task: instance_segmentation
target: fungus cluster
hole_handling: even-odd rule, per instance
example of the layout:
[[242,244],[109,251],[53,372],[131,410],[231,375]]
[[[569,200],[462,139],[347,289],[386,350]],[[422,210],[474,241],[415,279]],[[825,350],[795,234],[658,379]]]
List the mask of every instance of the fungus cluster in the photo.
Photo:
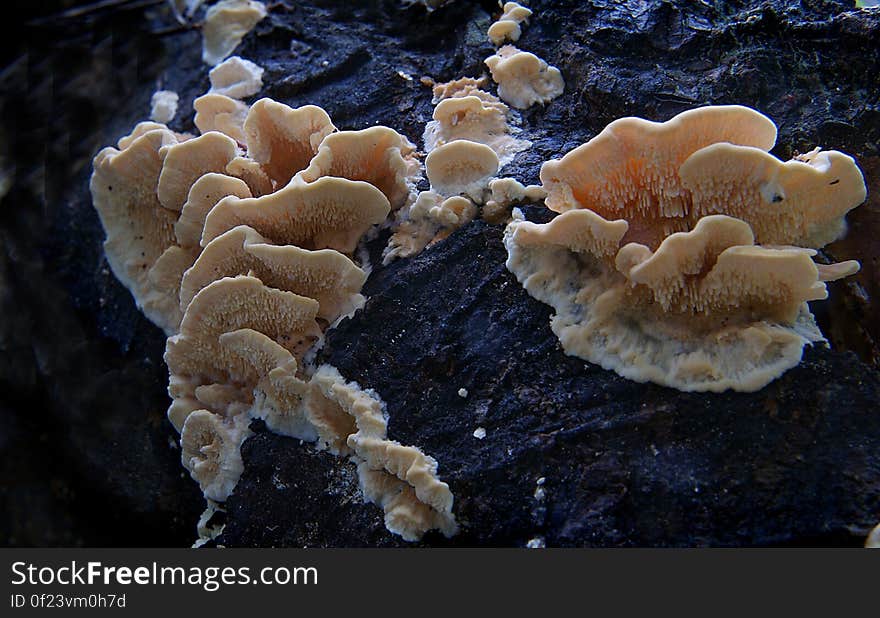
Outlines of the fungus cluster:
[[525,109],[537,103],[546,103],[560,95],[564,89],[564,80],[558,68],[552,66],[534,54],[519,49],[512,45],[504,45],[493,55],[486,59],[485,63],[490,70],[493,79],[498,85],[498,94],[501,99],[518,109]]
[[864,180],[853,159],[837,151],[813,151],[784,163],[768,153],[776,141],[776,127],[768,118],[746,107],[713,106],[687,111],[662,124],[629,117],[613,122],[589,142],[542,166],[540,175],[549,208],[561,214],[548,224],[534,224],[517,217],[506,229],[507,266],[532,296],[556,308],[550,325],[566,351],[630,378],[692,391],[757,390],[799,362],[804,344],[823,340],[806,302],[827,297],[825,282],[855,273],[859,263],[814,264],[816,249],[839,237],[845,229],[844,215],[866,198]]
[[508,2],[503,5],[502,13],[496,22],[490,25],[487,33],[490,40],[496,47],[501,45],[507,41],[514,42],[518,41],[521,35],[521,24],[528,23],[528,19],[532,14],[531,10],[515,2]]
[[211,66],[217,65],[233,52],[243,39],[268,13],[265,4],[256,0],[222,0],[208,8],[202,28],[203,40],[203,47],[202,58],[205,63]]
[[477,207],[486,201],[488,186],[501,167],[512,160],[515,154],[529,147],[531,143],[513,136],[519,130],[510,125],[510,109],[495,96],[482,89],[485,79],[463,78],[433,86],[435,108],[432,121],[427,123],[424,134],[426,172],[431,189],[420,193],[410,207],[401,213],[399,225],[390,239],[384,258],[386,263],[397,257],[409,257],[444,238],[477,216]]
[[[437,462],[415,449],[387,440],[384,406],[378,396],[344,380],[332,367],[313,368],[311,359],[326,330],[364,305],[361,289],[368,275],[352,258],[363,235],[387,219],[392,210],[410,206],[420,169],[412,143],[392,129],[379,126],[360,131],[337,131],[325,111],[313,105],[294,109],[266,98],[248,106],[223,94],[210,93],[196,100],[198,136],[178,135],[159,123],[141,123],[114,148],[105,148],[95,158],[90,190],[107,235],[105,250],[113,272],[127,286],[146,315],[169,334],[164,357],[169,369],[170,421],[181,434],[182,461],[210,501],[222,502],[231,494],[242,471],[240,447],[250,434],[250,419],[263,418],[270,430],[318,443],[319,447],[350,459],[357,465],[365,498],[384,509],[389,530],[413,541],[435,527],[448,535],[456,531],[451,492],[436,476]],[[239,85],[238,73],[223,73],[212,84]]]
[[505,102],[518,109],[526,109],[537,103],[546,103],[560,95],[564,89],[564,81],[560,71],[532,53],[521,50],[511,44],[503,44],[507,41],[514,42],[518,41],[521,35],[521,24],[526,23],[532,15],[531,10],[514,2],[507,2],[499,19],[491,25],[487,33],[490,40],[499,49],[484,61],[498,87],[498,96]]

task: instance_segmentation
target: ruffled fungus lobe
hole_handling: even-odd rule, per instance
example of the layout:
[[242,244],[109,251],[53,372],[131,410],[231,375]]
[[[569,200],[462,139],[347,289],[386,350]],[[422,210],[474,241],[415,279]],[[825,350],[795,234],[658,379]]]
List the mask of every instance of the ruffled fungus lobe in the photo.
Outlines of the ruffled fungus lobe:
[[219,94],[235,99],[242,99],[254,95],[262,89],[262,76],[265,70],[255,63],[237,56],[232,56],[210,70],[209,75],[211,86],[209,93]]
[[493,79],[498,85],[498,93],[501,99],[518,109],[525,109],[536,103],[546,103],[560,95],[564,89],[564,81],[560,72],[556,67],[550,66],[543,60],[531,53],[522,51],[511,45],[506,45],[498,50],[496,54],[486,59],[485,63],[490,70]]
[[173,120],[177,112],[179,96],[176,92],[165,90],[160,90],[153,94],[151,100],[151,108],[150,119],[157,123],[167,123]]
[[208,9],[202,29],[203,39],[203,47],[202,58],[205,63],[212,66],[216,65],[232,53],[242,40],[267,14],[265,4],[254,0],[222,0]]
[[251,198],[251,191],[245,182],[237,178],[217,173],[209,173],[200,177],[191,187],[178,219],[174,226],[177,244],[185,248],[199,248],[206,217],[212,208],[223,198],[229,196],[235,196],[241,198]]
[[307,415],[304,405],[310,390],[309,384],[296,377],[297,362],[289,351],[265,335],[252,329],[242,329],[219,336],[220,344],[250,364],[261,377],[252,391],[251,403],[246,412],[247,417],[263,419],[271,431],[309,441],[317,440],[317,434]]
[[174,401],[169,409],[169,417],[177,428],[190,411],[205,407],[191,397],[198,386],[217,384],[255,385],[261,377],[255,368],[238,354],[222,345],[219,338],[225,333],[247,328],[255,330],[268,336],[292,353],[294,357],[301,356],[321,334],[316,319],[319,306],[317,301],[290,292],[269,288],[257,278],[246,276],[216,280],[203,288],[188,305],[180,326],[180,333],[167,340],[165,358],[171,376],[169,392]]
[[119,140],[120,150],[110,147],[101,150],[94,159],[94,170],[90,183],[93,204],[98,212],[107,237],[104,243],[105,255],[114,274],[132,294],[137,305],[150,320],[169,332],[173,332],[179,317],[175,303],[169,304],[169,297],[151,284],[148,273],[166,249],[174,244],[174,229],[177,213],[163,207],[155,194],[162,167],[161,149],[177,143],[177,137],[161,125],[141,123],[132,134]]
[[409,210],[407,219],[400,224],[390,239],[383,255],[383,263],[387,264],[397,257],[409,257],[446,238],[453,232],[475,218],[477,211],[476,207],[469,199],[459,196],[446,198],[433,191],[421,192]]
[[193,478],[199,485],[206,498],[220,502],[227,499],[236,485],[244,468],[240,452],[241,443],[250,435],[247,418],[242,417],[224,418],[205,410],[197,410],[188,416],[181,430],[181,459],[183,464]]
[[407,204],[420,174],[420,165],[416,158],[414,145],[396,131],[385,126],[375,126],[363,130],[338,132],[326,136],[308,167],[297,175],[297,179],[309,183],[327,175],[368,182],[379,189],[387,198],[394,211]]
[[390,211],[388,200],[377,188],[365,182],[332,177],[323,177],[312,183],[292,183],[273,193],[259,198],[242,199],[231,197],[223,199],[211,210],[206,220],[202,240],[203,246],[223,233],[239,225],[249,226],[276,244],[297,246],[308,249],[332,248],[343,253],[353,253],[361,236],[372,226],[383,222]]
[[463,77],[458,79],[434,84],[432,88],[433,95],[432,104],[436,104],[445,99],[457,97],[471,96],[472,95],[482,98],[486,96],[495,97],[481,89],[488,83],[486,77],[475,78],[467,77]]
[[238,226],[213,239],[204,249],[189,271],[184,276],[180,288],[181,309],[185,309],[198,292],[216,279],[250,273],[271,288],[288,291],[317,300],[320,306],[316,315],[331,324],[342,315],[350,314],[362,305],[364,300],[360,292],[367,275],[349,259],[337,251],[329,250],[309,251],[292,245],[278,246],[272,244],[254,230],[246,226]]
[[497,178],[490,181],[489,186],[491,196],[486,202],[482,210],[482,218],[491,223],[499,223],[509,218],[510,208],[511,206],[528,202],[537,202],[546,198],[547,193],[542,186],[536,185],[525,186],[513,178]]
[[825,282],[857,272],[858,262],[818,265],[813,262],[814,248],[840,235],[844,214],[865,198],[864,182],[853,160],[842,153],[815,151],[784,164],[765,152],[775,144],[776,128],[767,118],[748,108],[728,106],[693,110],[662,124],[629,118],[613,122],[594,139],[541,169],[549,208],[563,213],[547,224],[539,225],[516,219],[506,229],[507,265],[531,295],[557,309],[550,326],[568,352],[638,381],[650,381],[684,390],[757,390],[800,361],[803,345],[822,340],[806,302],[827,298]]
[[771,119],[750,108],[736,105],[703,107],[683,112],[665,122],[655,122],[633,117],[622,118],[612,122],[588,142],[572,150],[560,159],[544,162],[540,174],[542,183],[548,194],[545,205],[553,211],[564,212],[573,208],[589,208],[610,219],[638,212],[645,217],[678,217],[686,211],[686,204],[679,168],[697,150],[721,142],[769,150],[775,145],[777,130]]
[[507,41],[515,42],[521,37],[521,28],[520,24],[525,23],[532,14],[531,10],[515,2],[506,2],[503,8],[503,12],[499,19],[490,26],[488,30],[488,35],[490,40],[496,47]]
[[776,127],[768,117],[743,106],[709,106],[684,112],[661,124],[631,117],[614,121],[590,141],[566,154],[562,159],[546,162],[541,168],[541,180],[548,193],[546,205],[558,213],[574,208],[590,208],[606,218],[626,218],[630,225],[629,238],[655,247],[670,232],[690,230],[706,214],[728,214],[749,222],[760,244],[796,244],[820,247],[843,233],[843,215],[865,199],[865,187],[861,172],[850,157],[834,151],[812,153],[784,164],[766,152],[775,145]]
[[163,160],[162,168],[155,191],[162,206],[173,211],[180,212],[188,196],[190,189],[197,179],[208,172],[223,172],[230,161],[236,156],[237,146],[234,140],[221,133],[212,131],[196,138],[164,146],[158,151]]
[[724,212],[747,221],[751,226],[758,241],[764,244],[789,244],[819,248],[841,237],[845,231],[845,214],[866,200],[866,187],[861,172],[851,157],[836,151],[816,151],[784,163],[760,149],[723,143],[705,147],[691,155],[680,168],[682,184],[692,197],[689,220],[719,211],[719,205],[723,205]]
[[[320,412],[322,418],[314,418],[313,423],[318,429],[320,443],[341,454],[350,453],[357,463],[361,487],[366,499],[384,509],[386,528],[409,541],[419,540],[425,532],[431,529],[438,529],[448,537],[457,533],[457,525],[452,511],[453,497],[448,485],[437,478],[437,462],[417,449],[387,439],[387,424],[384,405],[375,393],[362,390],[355,382],[346,382],[335,368],[325,365],[318,369],[312,379],[314,398],[323,401],[323,406],[313,405],[314,409]],[[355,422],[345,421],[345,417]]]
[[216,131],[224,134],[241,144],[245,143],[246,139],[243,127],[249,111],[248,105],[224,95],[215,93],[208,93],[195,99],[193,105],[195,112],[194,123],[201,133],[205,134],[211,131]]
[[244,125],[244,129],[249,157],[262,165],[266,173],[278,187],[286,185],[294,175],[308,166],[324,138],[336,130],[330,118],[322,108],[312,105],[306,105],[295,109],[270,99],[264,98],[254,103],[251,107]]
[[496,152],[502,165],[512,160],[515,154],[529,147],[531,143],[524,140],[518,140],[511,136],[507,120],[508,107],[499,101],[487,100],[473,94],[467,96],[444,99],[437,104],[433,114],[433,120],[426,125],[424,136],[425,150],[430,152],[438,147],[458,139],[463,139],[488,145]]
[[432,151],[426,158],[426,172],[432,189],[444,195],[466,194],[477,200],[481,200],[482,192],[492,177],[497,173],[499,166],[498,155],[488,146],[467,140],[454,140]]

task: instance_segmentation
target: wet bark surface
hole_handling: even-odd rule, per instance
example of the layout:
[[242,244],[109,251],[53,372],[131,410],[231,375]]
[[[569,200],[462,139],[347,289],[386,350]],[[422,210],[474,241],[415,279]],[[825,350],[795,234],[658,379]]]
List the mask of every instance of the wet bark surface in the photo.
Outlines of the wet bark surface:
[[[420,447],[440,462],[439,476],[451,485],[462,532],[452,540],[428,534],[424,544],[523,545],[536,538],[549,545],[668,545],[859,544],[880,517],[880,382],[876,341],[880,340],[877,183],[880,176],[880,11],[855,11],[850,2],[656,2],[532,2],[535,15],[517,45],[559,67],[567,83],[561,98],[521,113],[522,136],[534,144],[501,171],[525,183],[536,182],[540,164],[584,142],[617,117],[633,114],[658,121],[702,104],[741,103],[766,112],[779,126],[778,157],[823,146],[856,156],[869,184],[869,201],[851,214],[849,235],[825,250],[835,260],[860,259],[862,273],[830,287],[832,299],[813,306],[832,347],[808,349],[801,365],[758,393],[690,394],[629,381],[563,353],[549,328],[550,308],[529,297],[505,269],[500,227],[476,221],[418,257],[374,269],[365,287],[367,307],[328,335],[322,359],[383,397],[390,412],[389,438]],[[197,28],[177,26],[162,3],[126,8],[28,21],[25,54],[4,51],[2,170],[14,170],[14,180],[0,207],[0,541],[22,545],[191,544],[203,500],[179,463],[174,431],[163,417],[168,403],[163,334],[144,319],[103,261],[101,228],[87,191],[90,157],[148,115],[151,92],[161,86],[182,95],[175,130],[192,130],[191,100],[209,88]],[[294,105],[319,104],[343,130],[387,123],[417,143],[433,109],[422,75],[441,81],[484,73],[483,59],[494,51],[484,34],[497,11],[492,3],[455,2],[434,12],[392,2],[277,2],[235,53],[265,66],[263,95]],[[273,435],[259,424],[243,449],[246,471],[228,504],[222,543],[229,545],[403,545],[385,530],[379,508],[361,503],[353,465],[291,439]],[[532,205],[526,215],[544,221],[549,212]],[[372,242],[374,258],[385,238]]]

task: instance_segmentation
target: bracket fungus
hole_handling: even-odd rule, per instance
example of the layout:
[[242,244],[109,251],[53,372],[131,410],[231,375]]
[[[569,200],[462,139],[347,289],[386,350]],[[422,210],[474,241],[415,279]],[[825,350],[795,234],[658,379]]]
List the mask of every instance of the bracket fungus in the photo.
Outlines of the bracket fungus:
[[343,131],[327,135],[321,143],[314,157],[306,168],[297,174],[296,179],[309,183],[328,176],[365,181],[378,188],[388,200],[393,210],[397,210],[411,201],[420,173],[420,165],[415,156],[415,146],[406,138],[393,129],[381,125],[357,131]]
[[246,139],[244,131],[244,125],[248,112],[248,106],[241,102],[219,93],[209,93],[194,99],[193,106],[195,110],[194,124],[202,134],[214,131],[224,134],[241,144],[245,143]]
[[533,224],[518,217],[506,228],[507,266],[532,296],[556,308],[550,325],[566,351],[637,381],[650,381],[687,391],[758,390],[800,361],[804,344],[824,341],[806,302],[827,298],[825,282],[857,272],[858,262],[823,265],[813,263],[814,250],[843,232],[842,216],[865,198],[864,180],[852,159],[838,152],[815,152],[783,164],[766,152],[775,143],[776,129],[770,120],[747,107],[725,106],[688,111],[663,124],[628,118],[615,121],[590,142],[541,167],[547,206],[561,214],[547,224]]
[[242,99],[253,95],[259,92],[263,86],[262,79],[264,69],[255,63],[237,56],[231,56],[216,66],[209,71],[209,78],[211,85],[209,93],[220,94],[235,99]]
[[319,146],[324,138],[337,130],[330,118],[322,108],[312,105],[306,105],[295,109],[264,97],[251,106],[244,124],[244,131],[248,148],[248,156],[262,165],[266,173],[278,187],[286,185],[296,173],[306,168],[317,153]]
[[180,212],[187,199],[191,186],[203,175],[210,172],[223,172],[230,161],[235,158],[237,151],[237,144],[229,137],[214,130],[195,138],[164,146],[158,151],[163,160],[162,170],[159,176],[156,192],[160,203],[169,210]]
[[207,10],[202,28],[203,40],[203,47],[202,58],[205,63],[212,66],[216,65],[232,53],[242,40],[267,14],[266,6],[261,2],[254,0],[222,0]]
[[[264,98],[251,107],[216,92],[196,99],[196,121],[202,136],[177,135],[155,121],[140,123],[113,148],[103,149],[95,158],[91,184],[94,204],[107,231],[106,254],[115,274],[128,287],[148,317],[167,331],[165,360],[169,370],[169,420],[181,434],[182,461],[209,501],[224,502],[233,490],[242,471],[241,444],[250,436],[249,419],[262,418],[272,431],[314,442],[340,456],[350,457],[358,467],[365,498],[384,508],[388,529],[412,541],[434,527],[450,535],[456,531],[450,488],[436,477],[437,463],[417,449],[387,440],[384,406],[375,394],[348,383],[330,366],[315,370],[310,356],[325,330],[364,305],[361,290],[368,274],[348,257],[371,227],[385,222],[394,205],[408,207],[420,169],[412,143],[386,126],[338,133],[323,109],[313,106],[294,109]],[[441,226],[470,215],[471,202],[457,197],[428,212]]]
[[276,246],[248,226],[238,226],[220,235],[209,242],[191,268],[186,272],[180,285],[180,308],[185,309],[200,290],[219,278],[250,273],[271,288],[293,292],[318,301],[319,307],[316,316],[332,324],[338,317],[352,313],[364,303],[360,292],[367,275],[348,258],[334,250],[309,251],[293,245]]
[[496,22],[490,25],[488,32],[488,36],[491,42],[496,46],[500,46],[506,41],[517,42],[521,35],[521,24],[526,23],[532,14],[531,10],[515,2],[506,2],[503,7],[503,12]]
[[474,199],[481,200],[483,191],[498,171],[499,161],[497,154],[487,145],[467,140],[454,140],[432,151],[426,158],[426,172],[432,188],[439,193],[446,195],[466,194]]
[[476,207],[469,199],[459,196],[454,196],[447,198],[433,191],[424,191],[419,194],[415,202],[409,210],[407,219],[400,224],[392,236],[383,256],[383,263],[386,264],[398,257],[409,257],[418,253],[427,247],[446,238],[454,231],[475,218],[477,211]]
[[165,90],[161,90],[156,92],[152,95],[151,102],[151,106],[150,119],[157,123],[167,123],[172,121],[176,115],[179,101],[179,96],[176,92]]
[[498,85],[498,95],[502,100],[518,109],[525,109],[537,103],[546,103],[560,95],[564,89],[564,81],[560,71],[535,55],[518,49],[511,45],[504,45],[493,55],[486,59],[485,63],[490,70],[493,79]]
[[202,407],[195,392],[198,387],[216,384],[229,384],[239,386],[254,385],[259,378],[255,369],[239,356],[222,345],[219,338],[225,333],[246,328],[255,330],[268,336],[300,358],[320,335],[320,328],[315,320],[319,306],[317,301],[289,292],[267,287],[258,278],[247,276],[218,279],[203,288],[188,305],[181,324],[179,334],[169,338],[166,345],[165,360],[171,374],[169,392],[173,400],[169,411],[169,418],[178,429],[189,412]]
[[163,164],[160,149],[177,142],[177,136],[165,128],[154,128],[158,125],[141,123],[131,135],[119,140],[120,149],[109,147],[103,149],[95,157],[93,163],[94,170],[90,183],[93,204],[98,212],[107,237],[104,243],[105,256],[114,274],[132,294],[138,307],[155,323],[170,333],[176,327],[177,309],[167,296],[150,282],[149,273],[163,252],[174,243],[174,229],[177,213],[162,206],[155,192]]
[[547,194],[543,187],[539,185],[530,185],[526,186],[512,178],[496,178],[489,182],[490,197],[486,202],[482,210],[482,218],[492,223],[499,223],[508,219],[511,206],[528,202],[535,202],[543,200]]
[[248,225],[277,244],[289,244],[310,249],[332,248],[344,253],[352,253],[362,235],[371,227],[384,221],[390,210],[389,202],[378,189],[369,183],[327,176],[310,183],[291,183],[276,192],[257,198],[242,199],[232,196],[219,201],[207,216],[202,238],[203,246],[224,232],[240,225]]
[[234,417],[227,419],[204,410],[198,410],[188,416],[181,430],[181,458],[184,466],[199,485],[207,499],[221,502],[227,499],[237,483],[244,468],[240,452],[241,445],[251,432],[244,417]]
[[508,122],[509,108],[492,95],[481,91],[475,91],[466,96],[456,96],[441,100],[435,108],[432,121],[427,123],[424,134],[425,148],[429,153],[439,147],[457,140],[466,140],[487,145],[495,152],[499,159],[499,166],[509,163],[517,153],[531,146],[531,141],[517,139],[511,135],[512,130]]

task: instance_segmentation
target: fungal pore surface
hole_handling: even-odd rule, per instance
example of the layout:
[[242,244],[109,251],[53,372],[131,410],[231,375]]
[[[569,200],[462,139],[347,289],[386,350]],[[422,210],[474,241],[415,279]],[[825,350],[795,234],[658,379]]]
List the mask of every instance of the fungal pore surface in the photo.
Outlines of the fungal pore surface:
[[748,107],[712,106],[687,111],[662,124],[629,117],[613,122],[589,142],[542,166],[540,174],[549,208],[561,214],[547,224],[535,224],[518,217],[506,227],[507,266],[531,295],[556,309],[550,325],[567,353],[600,365],[634,381],[649,381],[687,391],[758,390],[800,361],[804,345],[824,340],[806,303],[828,297],[825,282],[853,274],[860,266],[854,261],[828,265],[814,263],[816,249],[839,237],[845,230],[844,215],[866,198],[865,183],[853,159],[839,152],[816,150],[784,163],[768,153],[775,143],[777,129],[769,119]]

